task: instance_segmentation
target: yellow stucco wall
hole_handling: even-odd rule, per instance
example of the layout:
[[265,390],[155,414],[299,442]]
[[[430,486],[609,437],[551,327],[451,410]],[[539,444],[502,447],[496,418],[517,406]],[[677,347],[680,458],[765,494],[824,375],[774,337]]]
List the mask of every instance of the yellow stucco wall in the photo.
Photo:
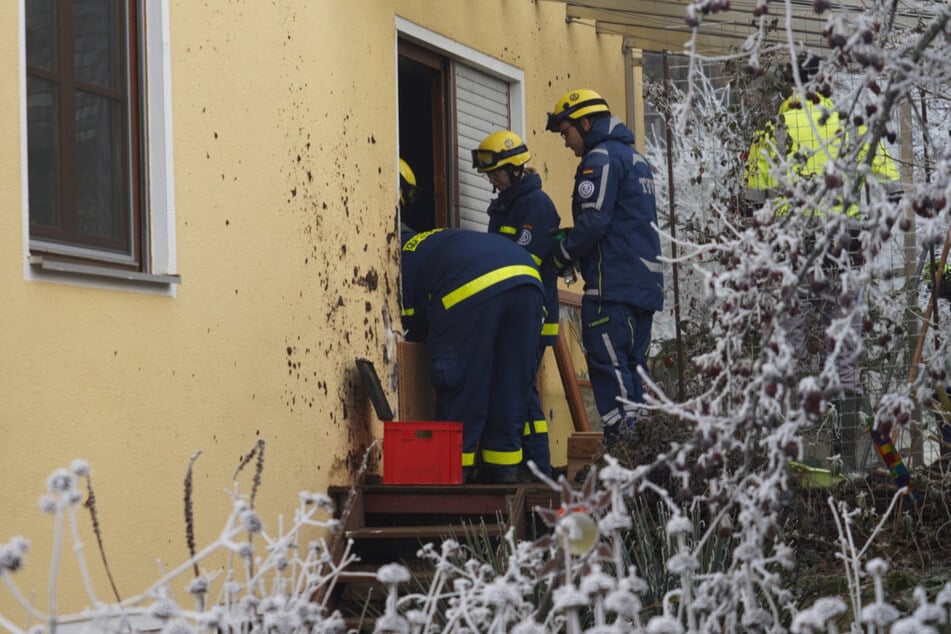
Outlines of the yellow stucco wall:
[[[170,567],[186,558],[181,486],[191,455],[201,449],[194,476],[197,539],[201,545],[215,537],[230,506],[224,491],[239,460],[260,438],[266,442],[265,467],[256,505],[267,523],[295,508],[298,492],[349,482],[362,447],[383,434],[359,385],[353,358],[370,357],[386,377],[393,368],[386,318],[398,323],[396,204],[395,15],[525,70],[527,140],[547,189],[566,220],[575,159],[556,135],[544,132],[545,113],[565,90],[590,85],[624,113],[623,57],[620,38],[598,35],[590,25],[565,23],[562,3],[525,0],[389,0],[245,2],[170,1],[170,13],[177,268],[183,281],[173,297],[24,280],[18,2],[0,2],[0,154],[6,160],[0,179],[0,289],[6,307],[1,311],[0,432],[5,460],[0,486],[0,543],[22,534],[33,543],[26,569],[16,574],[21,587],[44,606],[53,526],[37,509],[47,474],[79,457],[91,463],[106,549],[120,593],[135,594],[156,578],[157,559]],[[568,415],[562,404],[549,402],[556,415],[555,464],[563,464]],[[81,522],[95,583],[108,595],[88,521]],[[63,609],[75,610],[86,602],[76,583],[61,583]],[[15,614],[6,594],[0,593],[0,614]],[[64,561],[64,576],[75,574],[70,555]],[[237,478],[248,491],[251,469]]]

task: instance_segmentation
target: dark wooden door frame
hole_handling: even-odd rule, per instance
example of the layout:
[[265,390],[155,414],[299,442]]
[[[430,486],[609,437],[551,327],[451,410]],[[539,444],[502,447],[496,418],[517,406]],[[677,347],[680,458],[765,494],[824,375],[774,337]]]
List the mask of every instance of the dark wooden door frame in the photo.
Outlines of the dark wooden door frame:
[[432,117],[432,151],[433,173],[434,221],[436,226],[450,226],[449,208],[450,210],[447,158],[448,137],[449,131],[448,92],[450,83],[449,60],[437,53],[400,37],[398,41],[398,54],[435,70],[434,80],[431,85],[430,98]]

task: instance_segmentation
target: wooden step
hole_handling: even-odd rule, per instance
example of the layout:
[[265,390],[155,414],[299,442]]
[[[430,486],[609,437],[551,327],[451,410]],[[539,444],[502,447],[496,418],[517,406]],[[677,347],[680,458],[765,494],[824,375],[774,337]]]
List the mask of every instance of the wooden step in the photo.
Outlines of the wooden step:
[[461,523],[451,525],[450,524],[415,526],[365,526],[344,531],[345,536],[354,540],[379,539],[414,539],[423,540],[433,538],[458,537],[468,531],[477,531],[479,535],[499,536],[504,528],[498,523],[489,524]]
[[[332,536],[329,545],[334,560],[339,562],[347,544],[352,542],[350,552],[361,560],[351,564],[339,577],[328,600],[331,609],[340,609],[349,627],[369,632],[373,630],[373,617],[382,611],[387,591],[372,575],[383,564],[398,563],[410,569],[414,584],[425,584],[433,573],[433,563],[418,556],[423,543],[437,544],[449,538],[462,542],[472,540],[480,543],[499,544],[505,530],[511,525],[520,539],[530,539],[538,529],[533,507],[558,508],[561,493],[538,484],[434,486],[365,484],[355,487],[331,487],[328,492],[335,504],[335,517],[341,521],[341,529]],[[324,595],[318,594],[314,600],[322,600]]]
[[364,490],[363,495],[364,513],[403,514],[436,513],[450,515],[461,515],[488,514],[508,511],[508,499],[516,490],[506,489],[491,491],[469,491],[465,493],[444,491],[434,492],[413,491],[404,493],[378,490]]
[[578,472],[586,466],[592,464],[595,455],[602,449],[603,432],[576,432],[568,437],[567,448],[568,467],[566,476],[569,482],[573,482]]
[[[376,579],[377,565],[373,564],[358,564],[352,565],[344,572],[337,577],[337,582],[342,589],[336,594],[338,599],[349,604],[358,603],[362,606],[368,596],[374,597],[377,601],[381,601],[385,598],[387,591],[386,587]],[[425,587],[432,579],[435,573],[435,567],[431,562],[415,560],[404,563],[411,575],[411,580],[403,586],[414,589],[421,584]]]

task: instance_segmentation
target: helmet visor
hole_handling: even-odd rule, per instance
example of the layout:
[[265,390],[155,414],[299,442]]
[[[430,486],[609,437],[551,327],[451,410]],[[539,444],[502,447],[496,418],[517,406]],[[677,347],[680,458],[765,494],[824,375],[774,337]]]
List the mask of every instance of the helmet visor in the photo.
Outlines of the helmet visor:
[[[472,157],[472,166],[480,172],[490,171],[498,167],[500,162],[515,156],[528,152],[527,146],[523,144],[516,147],[499,152],[486,149],[476,149],[471,151]],[[528,161],[528,156],[524,159]]]
[[471,151],[472,157],[472,167],[478,170],[483,171],[491,169],[495,166],[499,157],[497,153],[489,150],[481,149],[475,149]]

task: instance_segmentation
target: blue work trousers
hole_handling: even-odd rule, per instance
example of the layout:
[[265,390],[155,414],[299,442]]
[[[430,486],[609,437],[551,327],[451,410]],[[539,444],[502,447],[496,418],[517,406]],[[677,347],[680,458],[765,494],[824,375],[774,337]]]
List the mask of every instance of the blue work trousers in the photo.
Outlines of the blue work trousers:
[[[523,462],[533,461],[539,470],[548,476],[552,473],[551,465],[548,422],[542,407],[536,371],[529,400],[529,410],[523,434]],[[540,367],[543,355],[548,346],[540,343],[536,358],[536,366]]]
[[630,305],[602,301],[585,296],[582,301],[581,313],[582,325],[582,339],[592,388],[597,408],[602,419],[605,443],[614,442],[623,429],[634,425],[639,415],[638,403],[643,402],[643,386],[637,367],[647,368],[647,355],[650,343],[653,313]]
[[537,352],[543,315],[543,294],[537,286],[521,285],[472,305],[461,304],[449,310],[433,315],[428,340],[431,380],[436,392],[436,419],[463,422],[463,466],[466,470],[477,466],[482,473],[500,476],[515,473],[522,458],[523,428],[537,369]]

